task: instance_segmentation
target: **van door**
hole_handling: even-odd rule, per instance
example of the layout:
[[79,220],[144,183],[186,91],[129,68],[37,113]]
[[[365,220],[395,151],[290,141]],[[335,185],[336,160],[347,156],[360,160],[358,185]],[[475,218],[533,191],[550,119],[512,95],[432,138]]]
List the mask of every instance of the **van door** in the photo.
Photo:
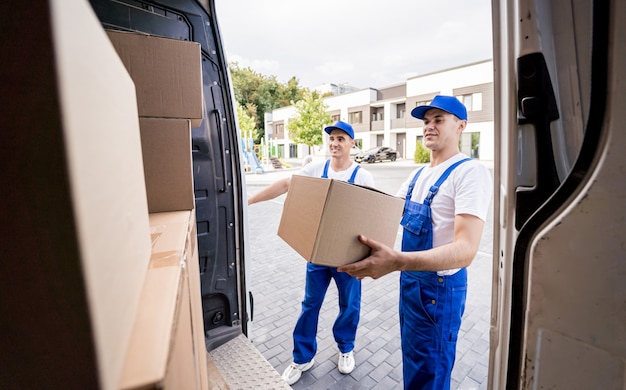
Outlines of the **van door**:
[[213,2],[206,2],[202,7],[196,0],[166,0],[157,2],[137,0],[89,0],[104,29],[110,29],[137,32],[200,43],[202,52],[203,86],[205,108],[203,121],[199,127],[192,129],[192,148],[198,246],[202,291],[202,301],[207,348],[211,350],[248,331],[249,309],[245,275],[244,218],[243,192],[244,188],[232,92],[227,65],[217,24]]
[[626,4],[618,0],[592,1],[493,0],[495,112],[496,131],[495,138],[495,197],[494,262],[489,389],[626,389],[626,187],[625,174],[626,118]]

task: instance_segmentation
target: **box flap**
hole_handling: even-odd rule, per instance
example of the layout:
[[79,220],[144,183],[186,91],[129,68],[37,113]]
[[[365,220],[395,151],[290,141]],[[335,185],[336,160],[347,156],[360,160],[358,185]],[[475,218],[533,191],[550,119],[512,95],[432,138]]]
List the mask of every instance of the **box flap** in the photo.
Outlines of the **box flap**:
[[[29,132],[27,136],[32,141],[39,137],[52,145],[58,124],[49,120],[48,113],[58,109],[62,118],[63,158],[67,166],[67,172],[46,172],[51,167],[30,163],[23,167],[32,167],[32,171],[22,171],[23,176],[49,177],[50,186],[69,186],[74,218],[73,222],[56,220],[57,213],[51,213],[51,220],[37,216],[47,230],[55,230],[56,226],[73,223],[80,255],[80,266],[84,277],[95,345],[95,352],[102,388],[111,388],[119,382],[122,366],[121,358],[129,345],[134,319],[138,309],[142,286],[150,257],[149,225],[134,84],[88,4],[84,2],[49,2],[52,21],[48,45],[53,45],[56,62],[49,65],[56,70],[56,79],[33,82],[35,96],[58,95],[59,102],[34,106],[38,121],[44,124],[42,133]],[[58,198],[45,187],[32,187],[36,192],[46,194],[45,198],[51,208],[63,207],[62,198]],[[40,148],[33,144],[31,150],[45,150],[52,155],[59,152],[46,147]],[[56,294],[51,288],[50,301],[65,301]],[[64,268],[69,257],[61,263],[49,265]],[[75,245],[69,242],[59,245],[72,249]],[[53,84],[58,86],[58,91],[46,90]],[[52,337],[59,337],[52,327]],[[41,263],[42,270],[50,267]],[[41,49],[33,47],[33,54]],[[67,317],[66,322],[72,322],[73,318]],[[67,364],[78,363],[68,359]],[[62,356],[65,350],[57,349]],[[65,317],[61,311],[58,316]]]
[[139,388],[161,382],[165,377],[174,337],[176,315],[183,290],[183,262],[191,211],[182,211],[178,212],[154,213],[149,215],[152,241],[152,254],[143,287],[139,309],[135,321],[131,340],[127,354],[120,385],[124,389]]
[[307,259],[312,255],[315,239],[317,236],[323,209],[331,181],[327,179],[309,177],[298,175],[292,175],[291,182],[284,205],[278,232],[278,235],[303,257]]

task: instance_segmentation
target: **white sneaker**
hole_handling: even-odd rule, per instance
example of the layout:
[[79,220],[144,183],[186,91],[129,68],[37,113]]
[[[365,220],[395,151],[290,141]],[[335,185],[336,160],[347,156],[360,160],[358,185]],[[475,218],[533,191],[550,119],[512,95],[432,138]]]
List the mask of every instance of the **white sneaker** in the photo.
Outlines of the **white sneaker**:
[[353,351],[349,351],[351,352],[345,353],[339,352],[338,361],[338,369],[340,373],[345,374],[349,374],[354,370],[355,366],[355,362],[354,355]]
[[289,385],[295,384],[300,378],[303,372],[309,370],[314,364],[314,358],[310,362],[301,364],[297,364],[293,362],[286,368],[282,375],[282,379]]

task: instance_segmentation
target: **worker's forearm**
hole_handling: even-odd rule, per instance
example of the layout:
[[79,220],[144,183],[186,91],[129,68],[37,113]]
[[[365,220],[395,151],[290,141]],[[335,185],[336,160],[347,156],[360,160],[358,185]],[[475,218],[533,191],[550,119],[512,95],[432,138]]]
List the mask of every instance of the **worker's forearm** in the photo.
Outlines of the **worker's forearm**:
[[289,188],[290,181],[289,177],[276,182],[253,195],[249,197],[248,202],[249,205],[259,202],[268,200],[273,199],[287,192]]

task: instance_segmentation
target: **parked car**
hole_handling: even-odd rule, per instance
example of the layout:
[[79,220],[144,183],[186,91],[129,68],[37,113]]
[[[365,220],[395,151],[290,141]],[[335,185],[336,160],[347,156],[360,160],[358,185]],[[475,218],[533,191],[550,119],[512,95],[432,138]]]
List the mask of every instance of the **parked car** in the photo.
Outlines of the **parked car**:
[[389,147],[376,147],[369,150],[359,153],[355,157],[355,161],[359,163],[362,162],[374,163],[378,161],[382,161],[386,160],[395,161],[397,157],[397,151]]
[[354,160],[357,155],[361,153],[362,153],[362,151],[359,147],[355,146],[353,146],[350,151],[350,158]]

